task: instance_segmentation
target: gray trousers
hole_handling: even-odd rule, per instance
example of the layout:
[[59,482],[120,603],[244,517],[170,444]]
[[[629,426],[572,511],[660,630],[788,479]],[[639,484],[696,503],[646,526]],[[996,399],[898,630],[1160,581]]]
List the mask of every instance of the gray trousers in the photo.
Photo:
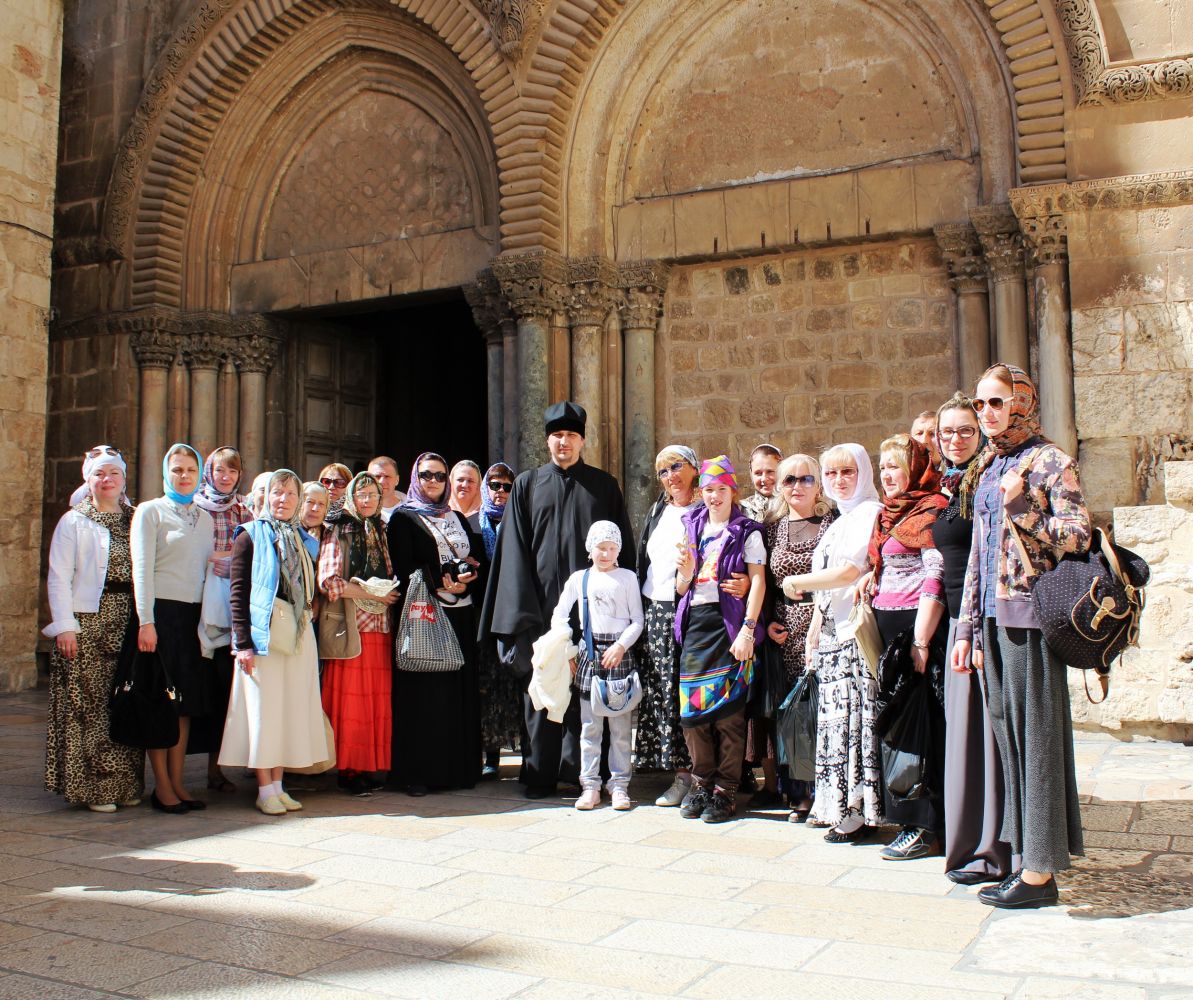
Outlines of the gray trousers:
[[1022,868],[1047,874],[1069,869],[1071,856],[1084,854],[1073,745],[1073,733],[1065,665],[1050,652],[1039,629],[998,627],[991,618],[982,619],[985,658],[984,665],[991,722],[998,745],[1006,787],[1002,839],[1008,842],[1013,853],[1022,857]]

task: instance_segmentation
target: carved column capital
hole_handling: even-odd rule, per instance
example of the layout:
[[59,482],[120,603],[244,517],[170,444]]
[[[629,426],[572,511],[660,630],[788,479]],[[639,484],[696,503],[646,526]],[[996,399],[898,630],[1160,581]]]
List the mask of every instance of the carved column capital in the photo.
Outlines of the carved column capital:
[[470,307],[476,324],[488,344],[500,340],[503,336],[506,324],[514,321],[513,313],[492,268],[485,268],[477,274],[476,283],[463,286],[464,296]]
[[241,373],[267,373],[277,364],[280,353],[280,344],[278,340],[252,332],[247,336],[236,339],[232,345],[232,357]]
[[566,304],[569,323],[573,326],[602,326],[616,300],[616,269],[606,258],[595,256],[571,260],[568,264],[568,278],[569,286]]
[[987,292],[987,269],[977,231],[969,222],[936,226],[933,231],[947,267],[952,287],[959,294],[970,292]]
[[1015,189],[1010,193],[1011,205],[1018,220],[1028,250],[1030,263],[1034,266],[1064,262],[1067,258],[1067,224],[1063,207],[1069,196],[1069,185],[1064,184]]
[[224,338],[207,334],[197,334],[184,338],[182,353],[185,362],[191,371],[204,370],[218,370],[223,358],[229,352]]
[[131,347],[138,365],[141,369],[157,369],[168,370],[172,365],[180,349],[180,343],[177,335],[160,329],[143,329],[131,333]]
[[536,319],[549,321],[555,312],[563,311],[565,304],[567,273],[566,264],[560,256],[550,251],[540,250],[496,257],[490,266],[517,319]]
[[647,329],[654,330],[661,315],[664,295],[670,268],[665,263],[652,261],[626,262],[619,268],[618,283],[622,290],[622,299],[619,305],[624,325],[627,329]]
[[971,211],[971,219],[982,246],[991,276],[996,283],[1011,281],[1022,281],[1024,276],[1024,245],[1017,218],[1008,203],[990,206],[982,206]]

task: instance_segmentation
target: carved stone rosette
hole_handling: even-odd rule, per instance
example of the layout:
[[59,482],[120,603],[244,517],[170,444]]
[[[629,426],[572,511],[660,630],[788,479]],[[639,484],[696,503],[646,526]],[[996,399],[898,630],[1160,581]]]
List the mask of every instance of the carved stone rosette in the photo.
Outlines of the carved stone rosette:
[[995,283],[1022,281],[1024,276],[1024,244],[1017,219],[1009,204],[979,207],[971,211],[971,220],[978,235],[991,276]]
[[953,290],[959,293],[987,291],[987,269],[980,240],[974,225],[967,223],[936,225],[934,234],[945,261]]
[[557,312],[563,311],[566,303],[567,269],[565,261],[552,251],[539,250],[496,257],[491,264],[492,270],[517,319],[539,319],[548,320]]

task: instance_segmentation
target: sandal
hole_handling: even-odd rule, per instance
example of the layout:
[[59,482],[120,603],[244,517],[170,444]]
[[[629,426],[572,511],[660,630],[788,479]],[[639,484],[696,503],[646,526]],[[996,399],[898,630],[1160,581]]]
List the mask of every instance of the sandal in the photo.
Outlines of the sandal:
[[863,825],[848,833],[843,833],[834,828],[824,835],[824,840],[828,843],[832,844],[855,843],[865,839],[869,834],[869,828]]

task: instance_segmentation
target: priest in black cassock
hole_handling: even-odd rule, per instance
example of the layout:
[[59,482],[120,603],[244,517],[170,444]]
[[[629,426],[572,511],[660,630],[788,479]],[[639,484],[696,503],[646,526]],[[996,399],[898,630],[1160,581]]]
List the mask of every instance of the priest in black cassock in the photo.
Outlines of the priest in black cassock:
[[560,402],[545,410],[545,429],[551,462],[516,477],[498,537],[481,616],[480,636],[496,638],[501,658],[521,681],[524,725],[521,779],[528,798],[544,798],[555,794],[559,781],[578,785],[580,761],[579,744],[580,717],[578,697],[573,697],[562,725],[548,720],[545,711],[536,711],[526,690],[531,677],[531,644],[549,630],[551,614],[570,574],[589,564],[585,543],[589,527],[597,520],[611,520],[619,526],[623,538],[620,565],[633,570],[636,550],[624,498],[616,478],[583,462],[582,457],[587,412],[575,402]]

